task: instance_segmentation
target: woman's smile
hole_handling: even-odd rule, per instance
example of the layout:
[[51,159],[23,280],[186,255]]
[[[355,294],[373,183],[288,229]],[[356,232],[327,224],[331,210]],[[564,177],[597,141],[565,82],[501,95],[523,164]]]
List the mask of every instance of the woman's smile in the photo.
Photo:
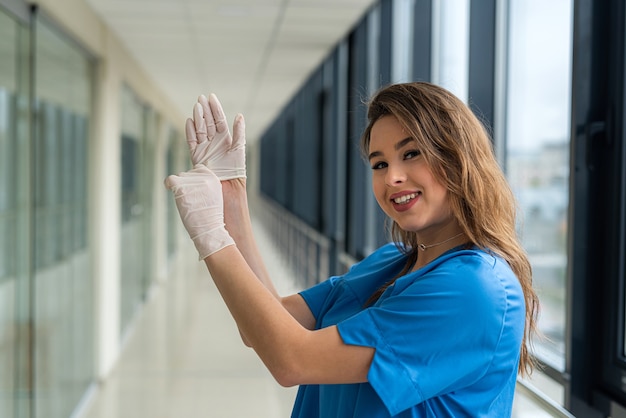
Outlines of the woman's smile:
[[412,208],[418,201],[421,196],[421,192],[400,192],[392,195],[390,199],[395,210],[399,212],[403,212],[408,210]]

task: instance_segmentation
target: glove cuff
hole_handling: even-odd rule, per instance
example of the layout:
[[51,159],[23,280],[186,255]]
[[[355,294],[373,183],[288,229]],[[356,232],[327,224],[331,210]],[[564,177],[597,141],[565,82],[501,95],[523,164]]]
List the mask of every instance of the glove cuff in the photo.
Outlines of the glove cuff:
[[199,254],[199,260],[203,260],[207,257],[230,245],[235,245],[234,241],[223,225],[221,226],[191,238]]
[[229,180],[237,178],[246,178],[246,168],[216,168],[212,170],[221,181]]

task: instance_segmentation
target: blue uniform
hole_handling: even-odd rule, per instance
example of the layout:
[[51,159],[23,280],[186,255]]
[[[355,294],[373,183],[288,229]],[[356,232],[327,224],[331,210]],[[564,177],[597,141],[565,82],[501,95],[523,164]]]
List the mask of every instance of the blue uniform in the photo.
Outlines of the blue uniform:
[[359,384],[304,385],[299,388],[292,415],[299,418],[366,417],[509,417],[511,412],[525,321],[524,296],[518,280],[506,262],[494,255],[478,249],[452,249],[423,268],[398,278],[371,307],[364,308],[365,303],[375,290],[398,274],[407,259],[392,243],[382,247],[359,263],[343,276],[333,277],[301,293],[316,319],[318,328],[336,325],[345,344],[373,347],[376,351],[368,373],[368,382]]

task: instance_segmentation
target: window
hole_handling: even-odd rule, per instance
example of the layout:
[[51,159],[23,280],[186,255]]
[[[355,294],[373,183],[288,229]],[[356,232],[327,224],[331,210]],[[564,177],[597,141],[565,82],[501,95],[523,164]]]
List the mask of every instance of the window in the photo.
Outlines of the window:
[[43,411],[49,418],[69,416],[93,380],[94,365],[93,328],[93,284],[91,280],[90,253],[88,246],[88,151],[92,93],[92,57],[42,16],[36,15],[35,38],[35,105],[39,116],[36,120],[33,155],[35,159],[29,165],[34,173],[34,261],[36,269],[34,281],[36,306],[33,320],[36,324],[34,340],[35,411]]
[[445,88],[467,103],[468,88],[469,44],[469,0],[458,0],[456,1],[433,1],[433,33],[432,82]]

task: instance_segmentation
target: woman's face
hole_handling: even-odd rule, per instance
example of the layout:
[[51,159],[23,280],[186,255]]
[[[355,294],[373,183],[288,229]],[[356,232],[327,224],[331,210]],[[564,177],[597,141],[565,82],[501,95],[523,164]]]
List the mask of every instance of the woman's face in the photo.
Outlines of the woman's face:
[[375,122],[370,132],[369,160],[372,171],[373,192],[382,210],[404,230],[416,232],[422,240],[430,241],[438,239],[440,232],[445,235],[444,226],[452,224],[453,218],[448,201],[448,190],[434,177],[426,161],[420,152],[415,141],[405,133],[395,116],[387,115]]

